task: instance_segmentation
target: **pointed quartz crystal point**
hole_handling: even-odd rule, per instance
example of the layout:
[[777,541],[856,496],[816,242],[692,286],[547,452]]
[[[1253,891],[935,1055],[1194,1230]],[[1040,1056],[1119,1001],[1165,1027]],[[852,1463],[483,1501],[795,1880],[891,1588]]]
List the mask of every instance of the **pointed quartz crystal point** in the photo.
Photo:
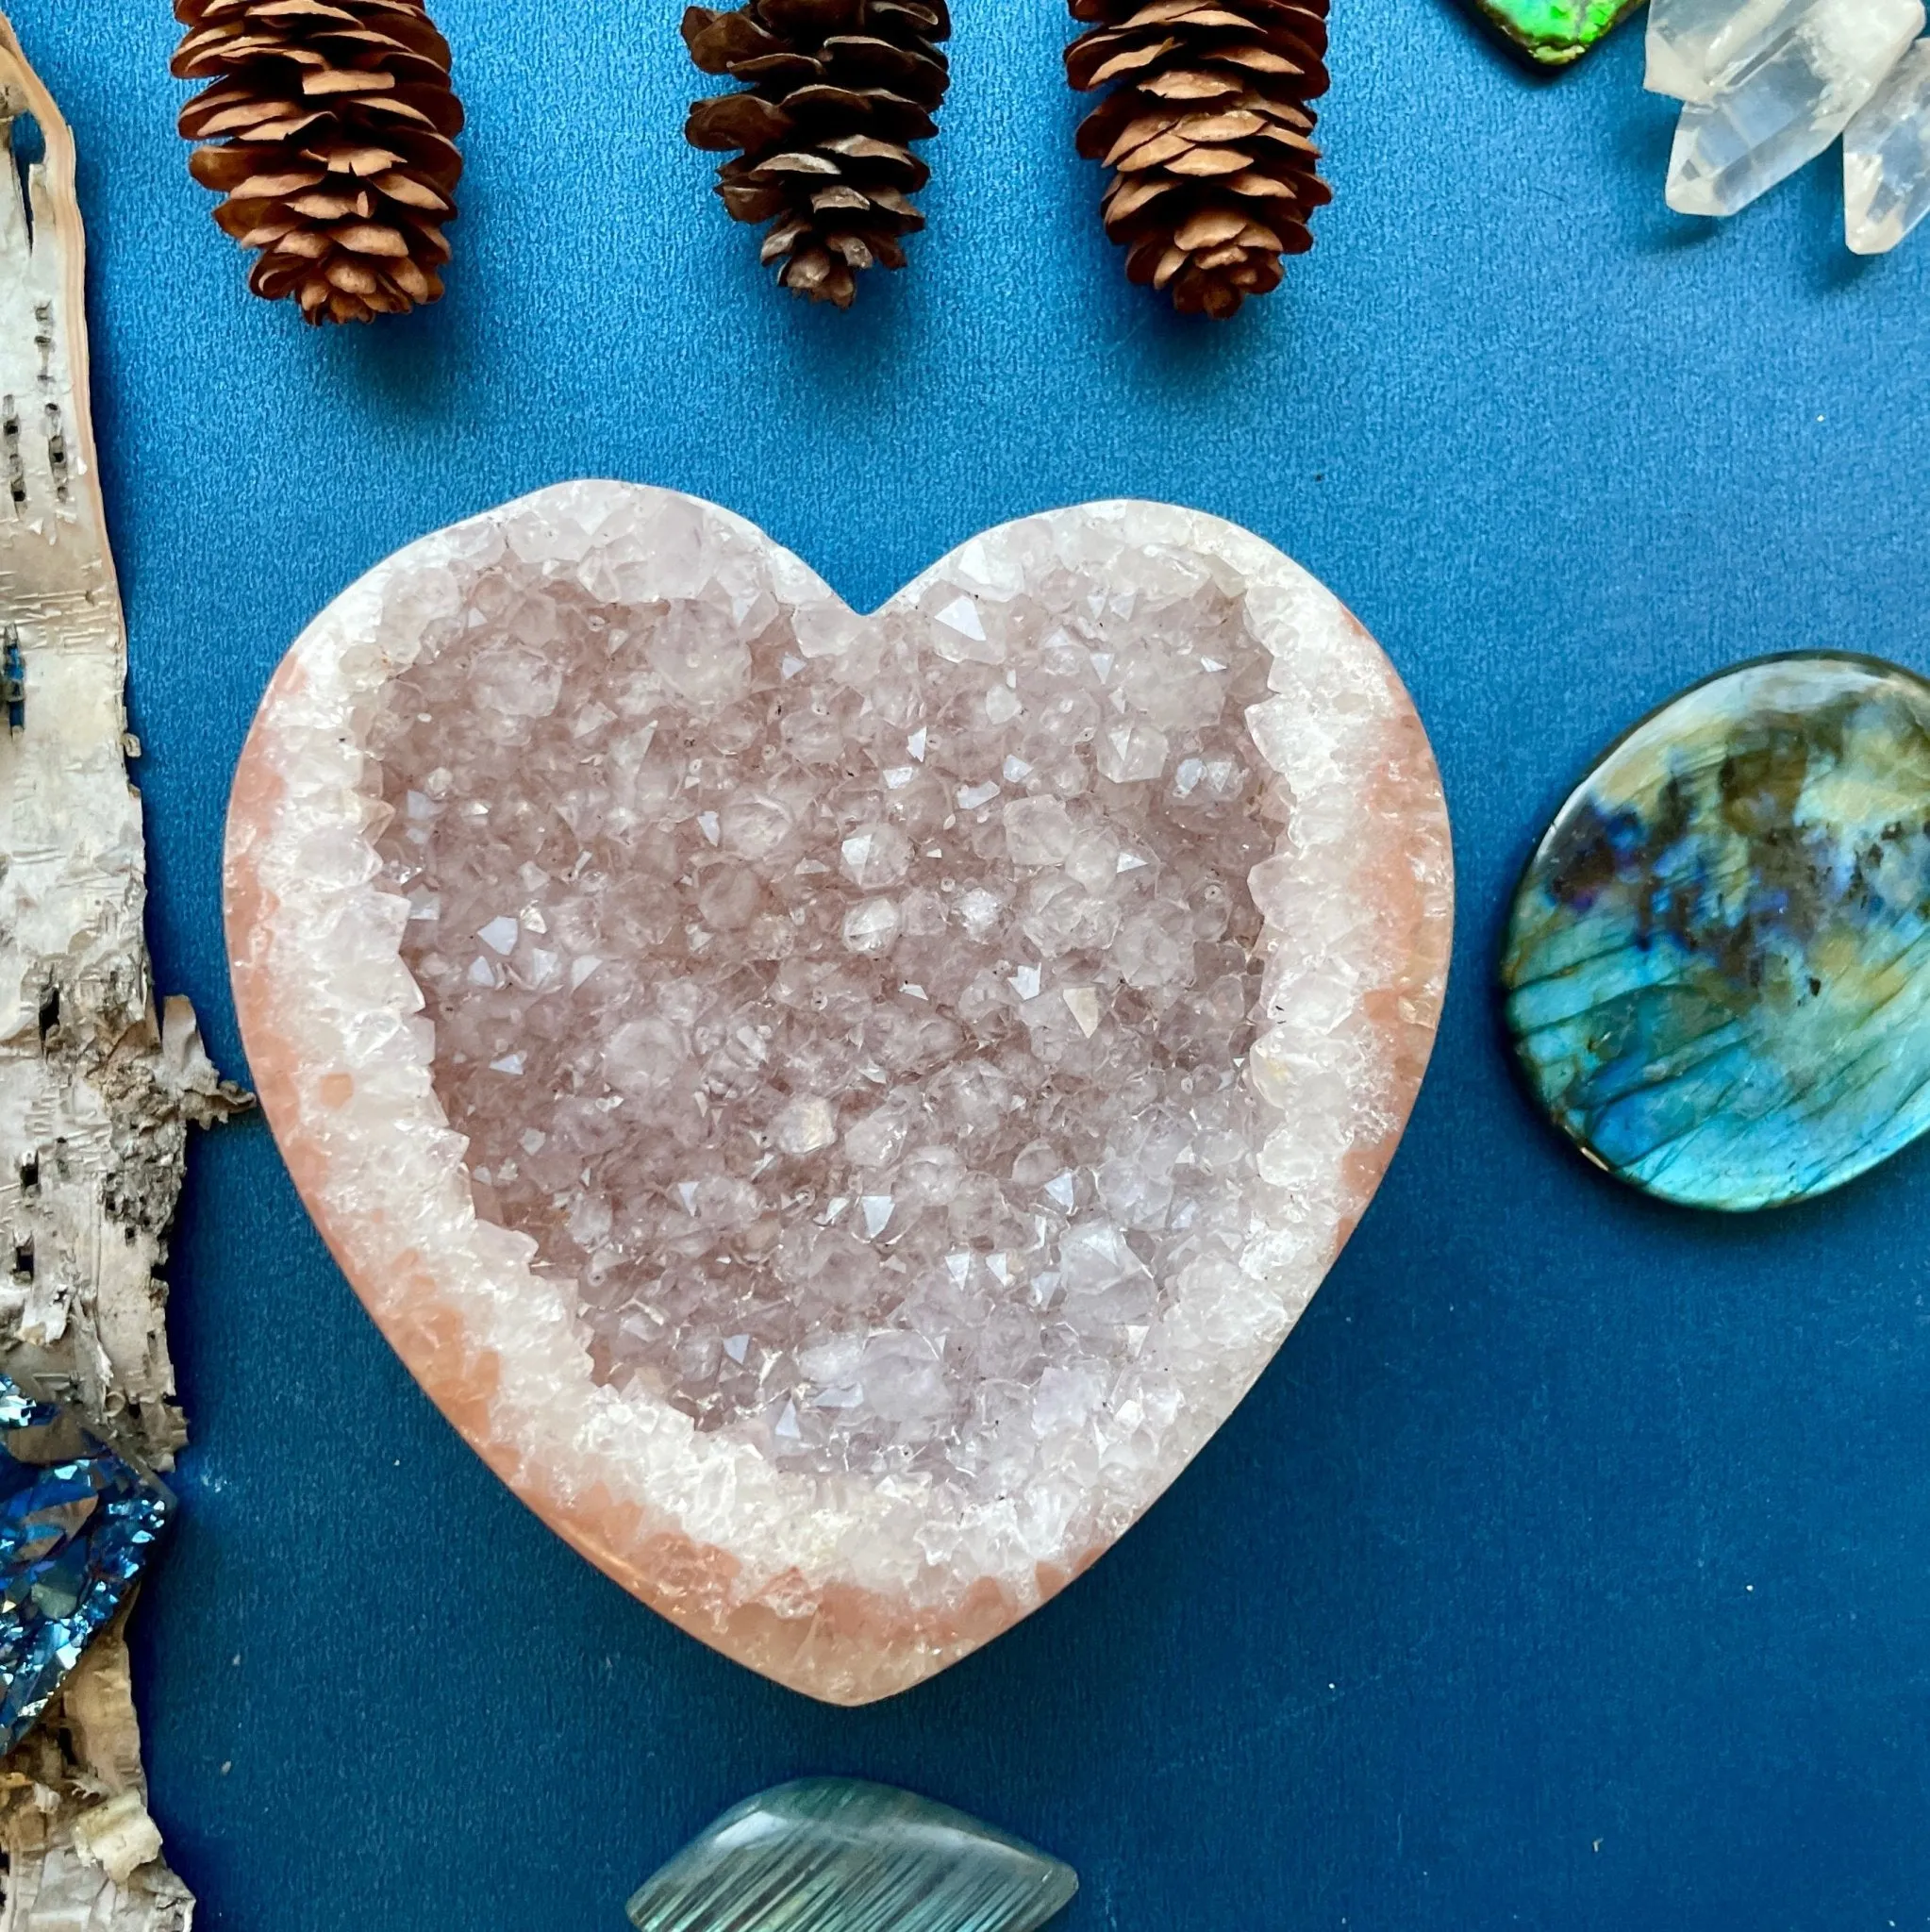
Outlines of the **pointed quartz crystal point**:
[[1858,112],[1926,23],[1922,0],[1817,0],[1714,79],[1708,97],[1686,106],[1677,130],[1668,180],[1667,204],[1680,213],[1732,216],[1822,153]]
[[1844,134],[1846,239],[1850,250],[1862,255],[1883,254],[1898,245],[1930,212],[1930,39],[1915,43]]
[[790,1783],[748,1800],[722,1817],[643,1886],[629,1903],[628,1915],[639,1932],[1036,1932],[1073,1897],[1078,1880],[1071,1868],[966,1815],[898,1790],[854,1780],[823,1778]]
[[1688,102],[1707,102],[1719,78],[1747,66],[1787,36],[1805,14],[1815,9],[1815,0],[1652,0],[1646,30],[1646,89]]

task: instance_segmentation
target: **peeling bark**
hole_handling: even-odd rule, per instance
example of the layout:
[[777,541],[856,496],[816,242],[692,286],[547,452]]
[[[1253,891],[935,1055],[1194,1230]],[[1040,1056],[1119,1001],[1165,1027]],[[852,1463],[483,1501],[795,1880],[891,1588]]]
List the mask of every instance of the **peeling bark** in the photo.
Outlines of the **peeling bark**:
[[[185,1439],[164,1324],[166,1238],[182,1184],[187,1130],[246,1104],[208,1063],[188,1003],[171,998],[158,1014],[142,932],[145,888],[141,802],[127,776],[125,628],[106,528],[89,408],[83,231],[75,198],[72,136],[0,15],[0,127],[10,160],[26,116],[38,125],[45,158],[0,177],[0,699],[8,717],[0,737],[0,1367],[73,1404],[103,1432],[165,1472]],[[194,1902],[165,1864],[148,1814],[125,1648],[118,1624],[95,1643],[37,1730],[0,1767],[1,1932],[187,1932]]]
[[0,1838],[7,1862],[0,1903],[0,1932],[190,1932],[195,1901],[160,1857],[160,1837],[148,1815],[126,1647],[118,1623],[92,1646],[49,1713],[0,1769]]

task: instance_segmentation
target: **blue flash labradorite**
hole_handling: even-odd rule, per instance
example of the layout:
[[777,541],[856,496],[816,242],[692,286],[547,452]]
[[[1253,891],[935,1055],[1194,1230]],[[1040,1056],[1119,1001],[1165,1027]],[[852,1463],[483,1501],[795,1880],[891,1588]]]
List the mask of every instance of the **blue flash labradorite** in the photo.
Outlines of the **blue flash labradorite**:
[[1530,1084],[1556,1122],[1592,1160],[1646,1191],[1677,1204],[1742,1211],[1795,1202],[1839,1187],[1894,1154],[1930,1128],[1930,684],[1890,664],[1832,653],[1760,660],[1694,688],[1639,724],[1606,755],[1562,808],[1528,866],[1513,908],[1502,966],[1508,1024]]
[[173,1497],[160,1482],[89,1433],[69,1410],[34,1398],[0,1375],[0,1753],[12,1748],[49,1704],[90,1643],[127,1600],[173,1509]]
[[628,1905],[637,1932],[1035,1932],[1070,1902],[1078,1886],[1071,1868],[961,1813],[897,1790],[854,1780],[824,1778],[790,1783],[752,1798],[722,1817],[641,1888]]

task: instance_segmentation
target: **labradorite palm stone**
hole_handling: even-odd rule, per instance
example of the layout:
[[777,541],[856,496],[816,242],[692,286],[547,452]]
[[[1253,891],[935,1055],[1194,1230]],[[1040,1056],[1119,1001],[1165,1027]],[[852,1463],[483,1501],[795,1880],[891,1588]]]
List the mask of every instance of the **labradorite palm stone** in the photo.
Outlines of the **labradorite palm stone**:
[[1742,1211],[1799,1201],[1840,1186],[1898,1152],[1930,1127],[1930,685],[1890,664],[1838,654],[1760,660],[1691,690],[1642,723],[1608,753],[1562,808],[1528,866],[1512,911],[1503,966],[1508,1023],[1530,1083],[1555,1120],[1590,1159],[1649,1193],[1685,1205]]

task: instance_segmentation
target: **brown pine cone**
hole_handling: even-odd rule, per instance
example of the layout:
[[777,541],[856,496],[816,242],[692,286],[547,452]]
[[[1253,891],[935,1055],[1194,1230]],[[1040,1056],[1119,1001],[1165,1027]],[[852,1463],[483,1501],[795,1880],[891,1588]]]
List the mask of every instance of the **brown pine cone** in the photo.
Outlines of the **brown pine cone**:
[[1169,291],[1179,311],[1230,318],[1248,295],[1270,292],[1283,277],[1281,257],[1312,247],[1307,217],[1332,194],[1318,174],[1310,101],[1326,91],[1327,0],[1071,0],[1074,19],[1096,24],[1066,51],[1069,80],[1081,92],[1117,83],[1080,127],[1079,152],[1116,170],[1102,205],[1106,233],[1128,249],[1130,279]]
[[751,0],[732,12],[693,5],[684,17],[683,35],[698,69],[746,82],[748,91],[714,96],[693,104],[685,133],[693,147],[740,153],[719,170],[718,192],[732,216],[745,223],[774,223],[761,248],[764,263],[782,262],[779,280],[793,292],[848,309],[857,295],[857,270],[905,266],[903,238],[924,225],[909,197],[929,179],[929,170],[906,145],[937,133],[936,113],[949,87],[949,65],[937,44],[951,33],[945,0]]
[[453,139],[463,127],[463,111],[450,82],[450,50],[418,0],[175,0],[175,15],[188,28],[171,66],[178,78],[214,82],[187,104],[178,122],[184,138],[203,142],[190,162],[195,179],[227,197],[215,213],[218,224],[244,246],[260,251],[249,286],[265,298],[291,297],[310,323],[365,321],[439,299],[450,250],[441,227],[457,214],[452,195],[463,164]]

